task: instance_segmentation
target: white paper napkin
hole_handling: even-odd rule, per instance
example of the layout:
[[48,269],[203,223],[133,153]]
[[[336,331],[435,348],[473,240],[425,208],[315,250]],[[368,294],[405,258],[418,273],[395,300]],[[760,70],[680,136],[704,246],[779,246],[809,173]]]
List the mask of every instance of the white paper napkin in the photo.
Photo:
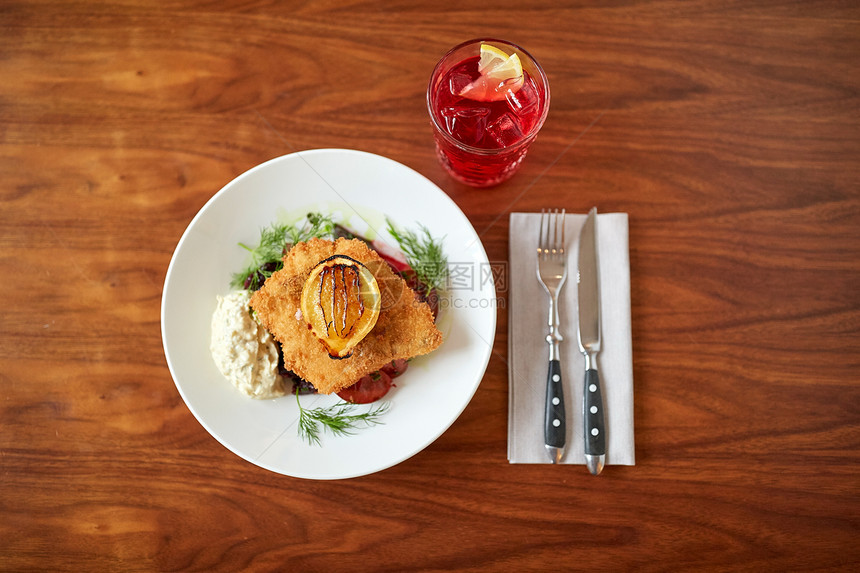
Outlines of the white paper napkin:
[[[548,297],[536,278],[536,255],[540,218],[540,213],[512,213],[510,218],[509,377],[508,460],[512,463],[551,463],[544,444],[545,391],[549,350],[547,342]],[[628,220],[626,213],[598,214],[597,232],[601,298],[601,351],[597,357],[606,414],[607,465],[634,465],[633,387]],[[562,342],[560,352],[567,423],[566,448],[561,464],[585,464],[582,411],[584,357],[579,350],[577,335],[578,324],[577,267],[579,235],[587,215],[568,214],[564,220],[568,257],[568,275],[559,297]]]

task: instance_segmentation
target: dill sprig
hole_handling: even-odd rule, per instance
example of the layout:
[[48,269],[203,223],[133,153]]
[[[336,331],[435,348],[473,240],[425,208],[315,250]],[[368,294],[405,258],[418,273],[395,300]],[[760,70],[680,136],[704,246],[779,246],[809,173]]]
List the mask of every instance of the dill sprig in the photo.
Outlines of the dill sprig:
[[400,230],[390,220],[386,219],[388,232],[398,243],[401,250],[406,256],[408,263],[416,273],[416,277],[430,289],[442,290],[446,282],[448,274],[447,258],[443,252],[441,242],[433,238],[429,230],[424,225],[420,224],[421,234],[410,230]]
[[307,215],[307,219],[305,224],[301,226],[288,226],[286,233],[289,238],[291,244],[307,241],[312,238],[332,238],[334,234],[336,225],[331,216],[328,216],[312,212]]
[[289,225],[274,224],[260,230],[260,239],[256,247],[252,247],[240,242],[238,245],[250,253],[251,261],[246,269],[232,275],[231,286],[235,288],[245,288],[247,280],[250,276],[250,283],[246,285],[249,290],[255,290],[276,270],[283,256],[287,241],[286,235]]
[[331,217],[316,213],[309,213],[304,223],[300,225],[273,224],[260,230],[260,239],[257,245],[252,247],[240,242],[239,245],[250,253],[250,261],[245,270],[232,274],[231,287],[239,289],[256,290],[275,272],[283,267],[282,257],[294,244],[314,238],[331,238],[335,230],[335,224]]
[[351,413],[357,405],[346,402],[340,402],[325,408],[306,409],[302,407],[297,393],[296,398],[300,413],[298,423],[298,434],[311,445],[321,445],[320,434],[321,430],[327,429],[337,436],[345,436],[354,434],[354,430],[369,426],[383,423],[379,418],[391,407],[388,402],[381,403],[371,410],[363,413],[355,414]]

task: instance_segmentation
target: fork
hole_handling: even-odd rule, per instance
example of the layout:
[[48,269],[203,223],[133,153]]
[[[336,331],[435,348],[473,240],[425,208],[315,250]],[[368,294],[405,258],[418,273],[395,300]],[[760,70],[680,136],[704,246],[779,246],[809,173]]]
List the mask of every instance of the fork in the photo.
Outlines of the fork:
[[537,250],[537,277],[549,297],[548,334],[545,338],[549,345],[549,363],[546,390],[545,421],[544,433],[545,437],[545,446],[553,464],[559,463],[563,457],[566,437],[566,418],[564,404],[564,396],[559,355],[559,344],[563,339],[559,330],[558,295],[565,282],[567,271],[564,230],[565,209],[552,211],[542,209]]

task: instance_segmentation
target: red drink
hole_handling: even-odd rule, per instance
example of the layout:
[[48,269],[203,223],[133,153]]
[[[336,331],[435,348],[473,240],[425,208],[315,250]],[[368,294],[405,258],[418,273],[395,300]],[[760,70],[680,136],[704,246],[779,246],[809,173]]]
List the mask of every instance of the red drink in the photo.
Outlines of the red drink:
[[[549,90],[545,75],[539,65],[523,50],[511,44],[493,40],[467,42],[453,49],[436,67],[428,91],[428,105],[435,130],[436,146],[440,161],[452,176],[469,185],[484,187],[497,184],[512,176],[522,162],[530,143],[536,136],[546,117],[549,101]],[[500,80],[482,75],[479,70],[481,44],[490,44],[508,55],[516,53],[522,64],[522,76]]]

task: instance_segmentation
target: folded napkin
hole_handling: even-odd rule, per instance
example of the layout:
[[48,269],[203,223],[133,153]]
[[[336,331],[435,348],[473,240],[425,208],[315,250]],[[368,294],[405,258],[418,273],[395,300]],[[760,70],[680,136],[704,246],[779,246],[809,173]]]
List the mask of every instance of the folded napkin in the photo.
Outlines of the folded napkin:
[[[512,213],[510,218],[509,377],[508,460],[512,463],[551,463],[544,445],[545,392],[549,350],[547,342],[548,297],[536,277],[536,253],[541,215],[536,213]],[[597,233],[601,296],[601,350],[596,359],[601,380],[606,417],[607,465],[634,465],[633,392],[628,223],[627,213],[598,214]],[[579,235],[587,215],[568,214],[564,220],[568,257],[568,276],[559,296],[560,332],[564,338],[559,347],[567,422],[566,448],[561,463],[585,464],[582,411],[584,368],[584,358],[578,347],[578,314],[577,267]]]

